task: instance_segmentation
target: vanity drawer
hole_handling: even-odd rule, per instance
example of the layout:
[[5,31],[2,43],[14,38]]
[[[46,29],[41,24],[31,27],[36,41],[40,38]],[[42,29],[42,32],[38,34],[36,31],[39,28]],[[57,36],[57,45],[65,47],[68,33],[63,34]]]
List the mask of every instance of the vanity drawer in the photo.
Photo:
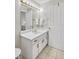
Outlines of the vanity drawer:
[[45,33],[40,36],[32,40],[32,44],[34,44],[38,42],[42,41],[42,39],[47,39],[47,33]]
[[35,38],[37,39],[32,40],[32,44],[34,44],[38,43],[39,38]]

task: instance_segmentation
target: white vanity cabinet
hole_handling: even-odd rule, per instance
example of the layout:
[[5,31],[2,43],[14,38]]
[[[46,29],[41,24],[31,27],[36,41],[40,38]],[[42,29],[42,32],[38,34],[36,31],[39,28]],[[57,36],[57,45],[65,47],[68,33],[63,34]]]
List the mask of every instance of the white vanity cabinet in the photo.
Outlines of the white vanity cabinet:
[[47,32],[44,33],[35,38],[31,40],[21,36],[21,43],[22,55],[27,59],[35,59],[43,49],[47,44]]

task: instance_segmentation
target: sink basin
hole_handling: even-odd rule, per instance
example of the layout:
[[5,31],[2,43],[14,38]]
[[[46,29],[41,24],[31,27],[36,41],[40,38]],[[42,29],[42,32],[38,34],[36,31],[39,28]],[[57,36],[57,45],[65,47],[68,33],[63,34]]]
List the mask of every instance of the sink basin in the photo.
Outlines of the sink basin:
[[40,29],[36,31],[32,30],[24,33],[21,33],[21,36],[31,40],[39,36],[48,31],[47,29],[42,29],[44,30],[41,29],[40,31]]

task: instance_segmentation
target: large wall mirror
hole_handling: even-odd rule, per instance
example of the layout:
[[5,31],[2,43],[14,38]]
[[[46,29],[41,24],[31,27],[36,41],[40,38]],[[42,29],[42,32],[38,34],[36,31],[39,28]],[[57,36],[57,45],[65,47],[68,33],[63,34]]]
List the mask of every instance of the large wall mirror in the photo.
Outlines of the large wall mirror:
[[41,25],[42,27],[44,23],[44,19],[42,18],[44,18],[43,13],[43,9],[39,9],[41,8],[37,9],[39,8],[30,8],[26,10],[26,13],[25,11],[21,11],[20,13],[21,25],[21,31],[22,31],[26,30],[31,29],[35,30],[41,27]]

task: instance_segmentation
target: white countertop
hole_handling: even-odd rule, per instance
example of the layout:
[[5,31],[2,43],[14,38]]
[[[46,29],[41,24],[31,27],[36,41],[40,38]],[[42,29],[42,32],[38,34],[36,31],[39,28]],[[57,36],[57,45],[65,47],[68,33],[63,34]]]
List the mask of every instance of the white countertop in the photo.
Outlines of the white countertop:
[[31,31],[26,32],[22,33],[21,32],[21,36],[26,38],[30,40],[32,40],[37,37],[48,31],[48,29],[40,29],[40,31],[39,29],[37,33],[35,33]]

